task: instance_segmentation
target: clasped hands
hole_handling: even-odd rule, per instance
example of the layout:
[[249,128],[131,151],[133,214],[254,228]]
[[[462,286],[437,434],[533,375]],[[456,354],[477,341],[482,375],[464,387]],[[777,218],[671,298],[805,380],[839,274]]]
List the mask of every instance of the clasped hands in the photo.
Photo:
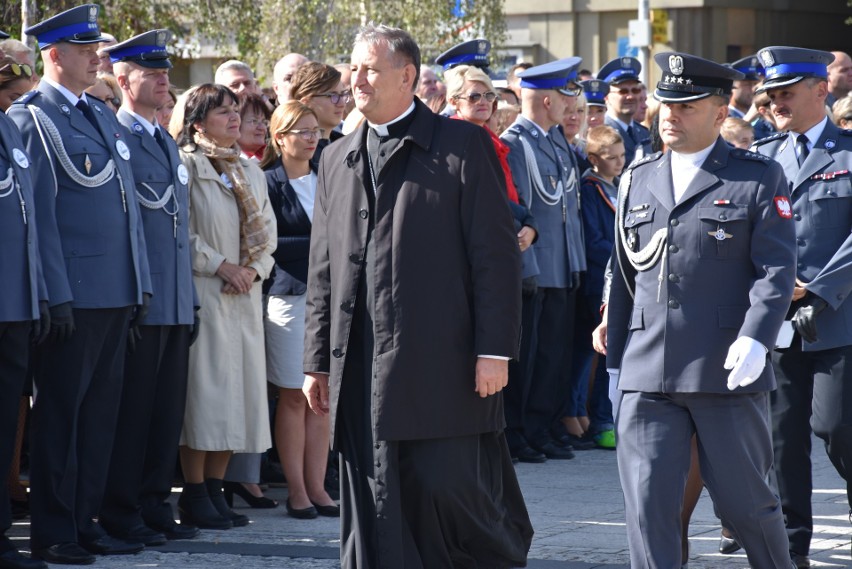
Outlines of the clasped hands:
[[225,294],[248,294],[257,276],[257,272],[254,268],[237,265],[224,261],[215,272],[225,283],[221,291]]

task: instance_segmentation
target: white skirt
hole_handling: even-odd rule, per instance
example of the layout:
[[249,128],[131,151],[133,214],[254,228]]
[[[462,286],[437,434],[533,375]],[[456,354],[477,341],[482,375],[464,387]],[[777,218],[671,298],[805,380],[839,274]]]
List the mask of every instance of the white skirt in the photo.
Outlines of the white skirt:
[[269,295],[267,299],[266,314],[264,321],[266,349],[267,375],[268,381],[279,387],[293,389],[301,389],[304,381],[303,360],[305,324],[305,303],[306,295],[291,296],[287,295]]

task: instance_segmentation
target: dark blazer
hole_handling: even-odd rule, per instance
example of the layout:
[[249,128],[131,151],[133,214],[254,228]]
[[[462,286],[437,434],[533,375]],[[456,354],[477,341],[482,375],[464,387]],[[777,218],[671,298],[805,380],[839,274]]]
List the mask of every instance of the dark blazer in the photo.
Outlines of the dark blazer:
[[37,234],[31,171],[33,166],[29,158],[24,151],[24,145],[16,126],[6,115],[0,112],[0,179],[6,179],[10,169],[14,179],[8,189],[0,192],[0,243],[3,249],[0,259],[0,322],[14,322],[39,319],[39,301],[49,300],[43,275]]
[[581,211],[583,222],[587,264],[587,271],[585,285],[585,294],[601,296],[604,285],[604,274],[612,252],[614,240],[614,226],[615,214],[614,207],[605,196],[600,193],[599,188],[603,189],[605,182],[599,179],[590,171],[586,171],[581,184],[581,199],[583,206]]
[[784,133],[755,143],[755,151],[777,160],[782,166],[789,182],[798,246],[797,272],[800,279],[807,283],[807,289],[826,301],[830,306],[815,317],[819,340],[813,343],[802,342],[802,351],[816,351],[852,345],[852,303],[847,301],[852,289],[852,174],[852,131],[840,129],[828,120],[821,136],[802,165],[798,166],[792,137]]
[[[18,127],[31,160],[42,263],[50,304],[55,305],[71,301],[79,309],[115,308],[141,304],[143,293],[152,293],[145,240],[137,201],[133,199],[134,181],[131,165],[132,155],[126,142],[126,134],[111,111],[98,99],[87,95],[97,126],[93,126],[79,110],[70,106],[68,98],[43,80],[37,88],[17,100],[7,111]],[[101,172],[111,159],[115,163],[116,174],[96,188],[82,186],[70,176],[57,158],[49,139],[43,139],[30,111],[29,106],[40,108],[54,124],[65,147],[70,161],[78,171],[85,174],[89,163],[91,176]]]
[[[377,440],[401,440],[450,437],[497,431],[504,426],[501,394],[481,399],[475,391],[475,367],[477,355],[518,357],[521,301],[520,254],[506,197],[505,180],[487,130],[475,125],[438,116],[416,99],[415,114],[406,134],[378,174],[373,235],[377,260],[372,268],[376,292],[374,377],[371,415]],[[356,131],[326,148],[321,159],[312,231],[306,306],[304,371],[329,373],[332,439],[343,372],[349,345],[353,308],[367,244],[370,214],[365,122]]]
[[[273,254],[275,265],[272,276],[265,284],[265,293],[276,295],[300,295],[305,293],[308,273],[308,264],[311,228],[311,221],[301,204],[290,182],[282,163],[279,161],[264,170],[271,205],[276,217],[278,231],[277,248]],[[310,168],[316,172],[313,161]]]
[[[621,181],[619,200],[625,200],[624,217],[616,222],[635,237],[616,241],[619,254],[614,257],[614,276],[609,300],[607,365],[621,369],[618,389],[658,393],[686,392],[728,394],[723,366],[730,346],[739,336],[747,336],[772,349],[791,298],[795,276],[796,247],[794,222],[788,213],[789,195],[781,166],[763,156],[729,147],[720,136],[679,203],[674,203],[670,153],[654,154],[628,168]],[[663,254],[648,270],[638,271],[623,260],[625,247],[641,252],[658,230],[664,231]],[[767,365],[755,383],[737,389],[737,393],[769,391],[776,387],[772,366]],[[621,268],[635,287],[635,298],[631,298]],[[665,260],[661,280],[661,264]]]

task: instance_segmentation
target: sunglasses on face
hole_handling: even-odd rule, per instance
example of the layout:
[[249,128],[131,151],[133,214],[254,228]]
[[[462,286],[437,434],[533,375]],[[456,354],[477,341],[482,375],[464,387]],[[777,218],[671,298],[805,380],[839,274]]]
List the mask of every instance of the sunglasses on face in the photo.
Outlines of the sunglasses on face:
[[474,104],[478,103],[484,98],[487,102],[491,103],[495,100],[497,96],[495,92],[490,92],[480,93],[472,92],[466,96],[460,95],[456,98],[467,100]]
[[331,92],[317,95],[315,96],[322,97],[328,97],[333,105],[338,105],[341,101],[344,103],[348,103],[352,96],[350,91],[342,91],[340,92]]
[[0,73],[9,68],[14,75],[19,77],[23,75],[27,77],[32,77],[32,68],[26,64],[10,63],[0,69]]

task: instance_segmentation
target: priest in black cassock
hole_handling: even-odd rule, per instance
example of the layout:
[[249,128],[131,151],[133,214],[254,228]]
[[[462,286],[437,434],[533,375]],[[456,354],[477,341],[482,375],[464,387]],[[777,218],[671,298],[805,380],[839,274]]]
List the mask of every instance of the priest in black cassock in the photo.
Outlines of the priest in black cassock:
[[508,360],[517,357],[520,322],[520,254],[497,157],[485,128],[437,116],[414,97],[420,66],[420,49],[405,31],[381,26],[366,26],[356,37],[352,57],[352,86],[357,106],[367,119],[358,130],[325,149],[320,163],[311,241],[306,316],[304,391],[314,412],[330,415],[333,445],[341,454],[342,567],[353,568],[525,567],[533,532],[504,439],[501,389],[506,385]]

